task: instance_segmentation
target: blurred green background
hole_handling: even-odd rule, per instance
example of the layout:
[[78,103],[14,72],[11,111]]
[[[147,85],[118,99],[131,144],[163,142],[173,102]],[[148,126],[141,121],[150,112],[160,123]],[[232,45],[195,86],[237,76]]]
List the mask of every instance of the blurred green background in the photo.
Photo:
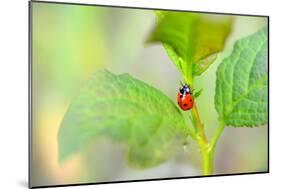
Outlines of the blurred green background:
[[[188,146],[184,147],[174,158],[159,166],[148,170],[135,170],[127,166],[124,158],[125,148],[121,145],[106,139],[94,140],[90,146],[61,164],[58,161],[58,150],[57,137],[59,126],[70,103],[82,83],[99,69],[106,68],[114,73],[129,73],[135,77],[161,90],[176,102],[176,97],[181,76],[177,69],[172,63],[161,45],[146,46],[144,42],[155,23],[155,16],[152,10],[144,10],[117,8],[43,3],[32,2],[32,59],[33,109],[32,148],[32,185],[46,185],[127,180],[190,176],[201,175],[201,161],[197,145],[191,141]],[[221,174],[264,171],[268,169],[267,126],[255,128],[235,128],[227,127],[219,140],[217,150],[215,154],[215,174]],[[197,101],[201,118],[205,124],[207,135],[211,137],[218,124],[217,119],[217,114],[214,107],[215,79],[216,68],[223,58],[230,54],[235,41],[256,31],[267,24],[266,18],[260,17],[235,16],[233,31],[228,39],[224,50],[216,61],[202,76],[195,79],[195,85],[198,89],[204,88],[203,93]]]

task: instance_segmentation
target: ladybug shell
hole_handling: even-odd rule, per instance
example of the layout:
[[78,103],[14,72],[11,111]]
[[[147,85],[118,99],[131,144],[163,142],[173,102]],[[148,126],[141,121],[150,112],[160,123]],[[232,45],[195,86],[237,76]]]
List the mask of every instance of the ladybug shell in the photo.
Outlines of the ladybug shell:
[[182,93],[178,93],[178,97],[177,98],[178,104],[182,110],[186,111],[191,109],[192,108],[194,103],[194,99],[192,95],[193,94],[188,93],[185,95],[180,94]]

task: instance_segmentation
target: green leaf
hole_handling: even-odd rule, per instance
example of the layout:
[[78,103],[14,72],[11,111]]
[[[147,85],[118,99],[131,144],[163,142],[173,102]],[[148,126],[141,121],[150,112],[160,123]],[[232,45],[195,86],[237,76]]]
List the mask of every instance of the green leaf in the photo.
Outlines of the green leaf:
[[195,97],[193,98],[198,98],[201,94],[203,90],[203,89],[202,87],[199,91],[195,92],[193,96]]
[[[213,63],[216,58],[217,53],[223,49],[225,40],[230,32],[232,23],[232,17],[219,15],[196,13],[181,12],[157,11],[158,20],[156,25],[147,40],[149,43],[158,42],[162,43],[173,62],[182,73],[186,80],[191,80],[193,76],[200,75]],[[191,81],[184,81],[189,82]]]
[[96,138],[102,136],[107,136],[117,141],[128,143],[128,156],[129,164],[134,167],[143,168],[149,167],[157,165],[170,158],[173,153],[184,143],[189,133],[188,128],[185,123],[184,117],[173,101],[172,101],[160,91],[145,83],[132,77],[128,74],[116,75],[106,71],[100,71],[94,75],[85,85],[74,100],[67,111],[60,127],[58,139],[60,160],[64,160],[73,153],[81,149],[91,141]]
[[268,122],[268,50],[267,28],[263,28],[258,32],[247,37],[239,40],[235,43],[234,48],[230,56],[222,61],[217,70],[215,105],[220,118],[226,125],[239,127],[243,126],[247,126],[249,127],[262,125]]

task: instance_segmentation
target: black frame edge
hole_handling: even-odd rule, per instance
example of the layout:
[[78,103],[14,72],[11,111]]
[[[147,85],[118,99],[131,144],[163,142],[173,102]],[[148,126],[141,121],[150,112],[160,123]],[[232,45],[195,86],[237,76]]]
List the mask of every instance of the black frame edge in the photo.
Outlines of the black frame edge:
[[68,2],[50,1],[34,0],[30,0],[31,2],[36,3],[42,3],[55,4],[68,5],[87,6],[105,7],[118,8],[125,8],[143,10],[156,10],[169,11],[184,12],[203,13],[209,14],[226,15],[241,16],[260,17],[270,17],[267,15],[262,15],[256,14],[258,15],[252,14],[246,14],[232,13],[220,12],[202,11],[183,10],[175,9],[156,8],[146,7],[127,6],[115,5],[98,4],[92,3],[80,3]]

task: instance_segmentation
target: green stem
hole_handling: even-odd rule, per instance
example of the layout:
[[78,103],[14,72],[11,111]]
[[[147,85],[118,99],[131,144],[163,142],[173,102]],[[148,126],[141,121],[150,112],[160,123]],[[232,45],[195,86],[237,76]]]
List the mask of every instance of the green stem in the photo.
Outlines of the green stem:
[[200,148],[200,150],[202,157],[202,171],[203,175],[209,175],[213,174],[213,161],[214,153],[217,141],[224,129],[225,125],[223,121],[220,121],[220,124],[210,142],[208,142],[203,125],[200,119],[199,114],[196,103],[194,101],[194,105],[192,111],[192,116],[195,129],[197,142]]
[[200,119],[200,118],[197,107],[196,103],[194,101],[194,104],[192,110],[192,114],[195,125],[194,124],[195,128],[196,132],[197,130],[197,134],[200,138],[200,142],[205,143],[203,144],[208,144],[207,137],[206,137],[203,125]]
[[196,103],[195,102],[192,111],[192,115],[194,122],[195,129],[197,132],[197,142],[200,148],[201,156],[202,154],[202,169],[203,175],[211,175],[213,172],[213,150],[209,148],[209,144],[205,133],[203,125],[200,119],[199,114]]
[[209,175],[213,173],[213,159],[214,153],[218,139],[223,131],[225,126],[224,122],[222,121],[221,120],[219,126],[217,129],[209,144],[207,146],[203,146],[201,150],[202,151],[203,165],[203,175]]
[[198,136],[197,141],[198,144],[200,148],[200,152],[202,157],[202,174],[205,175],[211,175],[213,172],[213,154],[214,150],[210,148],[209,149],[209,144],[202,136]]
[[217,143],[218,139],[223,131],[225,126],[225,123],[222,121],[220,121],[219,126],[216,131],[212,139],[211,139],[209,147],[211,151],[214,149]]
[[193,138],[195,137],[198,144],[200,148],[200,152],[202,156],[202,174],[205,175],[209,175],[213,174],[213,160],[215,148],[217,143],[218,139],[223,131],[226,124],[222,121],[220,121],[219,126],[216,131],[210,142],[208,142],[202,122],[201,122],[199,114],[195,101],[193,107],[191,111],[192,115],[192,121],[194,126],[195,132]]
[[213,151],[211,150],[212,151],[208,150],[206,150],[202,152],[203,163],[202,168],[203,166],[202,172],[203,170],[203,175],[211,175],[213,172]]

